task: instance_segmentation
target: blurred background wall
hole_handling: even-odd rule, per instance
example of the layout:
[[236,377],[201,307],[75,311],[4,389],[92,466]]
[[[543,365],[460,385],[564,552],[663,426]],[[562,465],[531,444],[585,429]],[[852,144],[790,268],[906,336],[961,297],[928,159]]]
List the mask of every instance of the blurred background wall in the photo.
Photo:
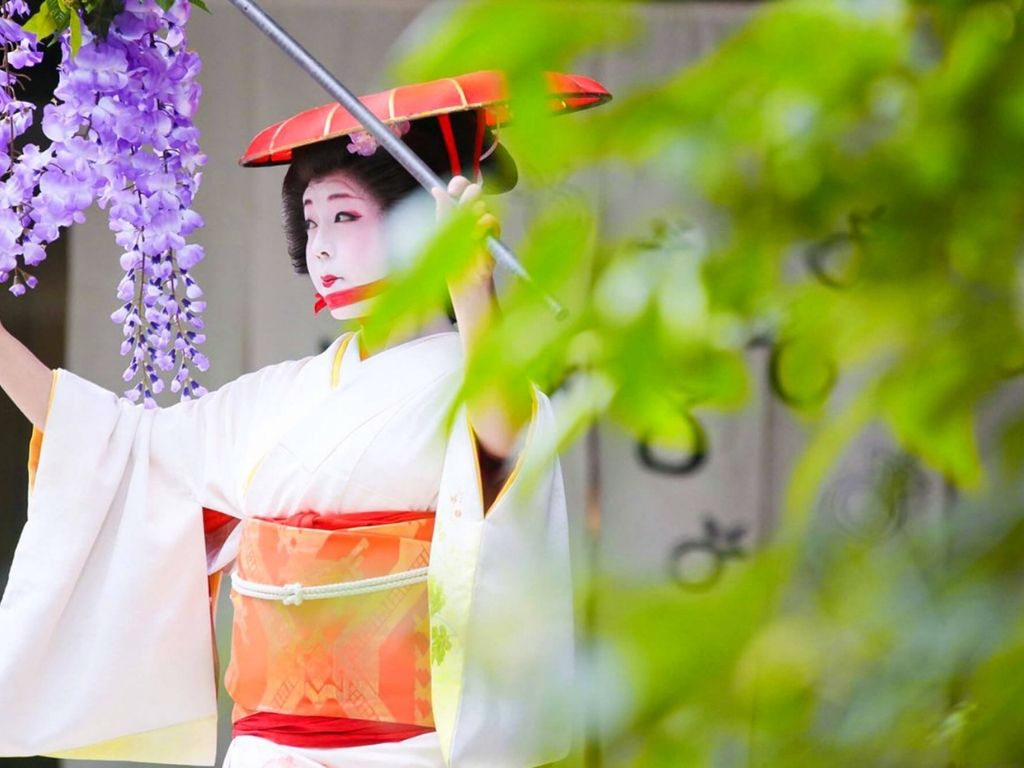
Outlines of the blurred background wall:
[[[801,428],[770,384],[771,361],[780,353],[769,338],[750,346],[749,360],[757,385],[744,412],[706,418],[694,426],[702,448],[689,455],[669,454],[641,444],[606,423],[593,429],[562,459],[576,532],[576,563],[582,578],[593,565],[620,570],[625,576],[678,583],[680,589],[703,590],[735,559],[757,545],[776,523],[785,477],[802,442]],[[225,2],[211,2],[212,16],[196,11],[191,30],[192,45],[202,55],[204,96],[198,122],[209,159],[197,205],[207,224],[198,234],[208,257],[195,271],[206,293],[207,352],[213,364],[203,381],[211,389],[263,365],[320,352],[340,331],[330,316],[313,317],[311,282],[290,270],[280,225],[279,194],[284,168],[241,169],[236,162],[251,137],[268,124],[328,100],[323,92]],[[68,236],[66,303],[58,299],[65,283],[52,264],[39,276],[46,291],[59,291],[55,300],[41,290],[20,302],[3,300],[4,321],[51,365],[60,365],[120,393],[120,328],[107,317],[118,306],[113,292],[121,275],[117,250],[100,211]],[[268,0],[263,5],[357,94],[388,88],[380,70],[405,29],[424,12],[443,12],[443,7],[417,0]],[[670,73],[705,53],[746,18],[754,4],[735,2],[664,3],[639,5],[646,23],[644,36],[618,50],[580,60],[574,69],[602,81],[613,93]],[[894,507],[894,521],[910,506],[929,512],[940,508],[944,490],[936,478],[902,462],[884,435],[873,435],[845,459],[822,503],[835,523],[856,529],[863,495],[880,473],[903,472],[911,488]],[[628,235],[631,224],[656,215],[700,225],[699,214],[654,169],[590,171],[575,184],[599,206],[602,235]],[[28,430],[5,399],[0,410],[4,455],[4,557],[8,557],[24,514],[24,461]],[[530,200],[514,192],[504,202],[508,207],[502,235],[513,247],[532,213]],[[222,594],[218,629],[221,652],[228,646],[229,604]],[[226,748],[230,726],[230,702],[223,696],[221,753]],[[581,621],[600,623],[600,605],[581,611]],[[30,760],[0,760],[5,765],[29,764]]]

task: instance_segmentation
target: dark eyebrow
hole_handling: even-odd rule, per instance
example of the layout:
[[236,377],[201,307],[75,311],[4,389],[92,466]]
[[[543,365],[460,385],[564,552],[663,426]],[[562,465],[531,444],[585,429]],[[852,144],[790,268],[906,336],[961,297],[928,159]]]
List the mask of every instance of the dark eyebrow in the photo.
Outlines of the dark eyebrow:
[[[362,200],[363,198],[353,194],[347,193],[334,193],[327,198],[328,202],[333,201],[339,199],[349,198]],[[304,206],[308,205],[312,203],[312,199],[305,199],[303,203]]]

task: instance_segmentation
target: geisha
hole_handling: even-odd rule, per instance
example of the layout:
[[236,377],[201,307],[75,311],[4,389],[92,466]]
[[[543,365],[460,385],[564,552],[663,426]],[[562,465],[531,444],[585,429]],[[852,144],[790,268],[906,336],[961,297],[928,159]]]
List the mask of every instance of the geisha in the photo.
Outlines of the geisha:
[[[343,333],[322,354],[267,366],[201,398],[166,408],[143,409],[65,370],[50,371],[0,326],[0,385],[35,426],[29,449],[29,513],[0,607],[0,756],[32,755],[212,765],[216,755],[216,659],[210,612],[220,574],[230,574],[234,620],[225,685],[233,701],[233,737],[224,763],[231,768],[287,766],[532,766],[564,757],[572,733],[573,623],[566,512],[560,466],[544,450],[553,425],[551,403],[537,387],[525,394],[526,411],[502,400],[463,404],[451,426],[442,419],[461,382],[464,361],[481,325],[494,310],[490,259],[483,250],[470,272],[448,280],[454,319],[440,314],[389,338],[382,350],[367,350],[360,330]],[[313,282],[317,311],[326,307],[337,319],[366,319],[392,267],[382,234],[390,211],[419,187],[369,136],[350,131],[288,146],[283,202],[291,265]],[[515,167],[478,109],[449,109],[394,124],[394,130],[439,174],[451,178],[447,190],[433,189],[438,217],[451,206],[446,190],[478,217],[480,234],[498,229],[480,191],[503,191],[515,184]]]

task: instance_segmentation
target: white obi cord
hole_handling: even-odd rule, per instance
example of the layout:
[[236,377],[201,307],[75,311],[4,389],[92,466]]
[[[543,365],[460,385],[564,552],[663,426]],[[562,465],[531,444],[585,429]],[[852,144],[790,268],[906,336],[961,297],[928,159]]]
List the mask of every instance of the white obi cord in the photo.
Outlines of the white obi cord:
[[232,587],[238,594],[257,599],[281,601],[284,605],[300,605],[306,600],[323,599],[359,595],[422,583],[427,580],[428,568],[422,567],[385,575],[344,582],[315,586],[305,586],[299,583],[291,583],[279,586],[263,584],[246,580],[234,573],[231,576]]

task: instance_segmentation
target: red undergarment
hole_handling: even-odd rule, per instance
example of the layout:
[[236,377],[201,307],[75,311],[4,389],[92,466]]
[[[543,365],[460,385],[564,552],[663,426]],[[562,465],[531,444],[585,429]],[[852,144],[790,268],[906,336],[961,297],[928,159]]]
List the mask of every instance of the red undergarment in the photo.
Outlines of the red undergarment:
[[433,731],[431,727],[359,719],[284,715],[267,712],[260,712],[241,719],[234,723],[232,733],[233,737],[244,735],[256,736],[287,746],[322,748],[352,747],[395,742]]

